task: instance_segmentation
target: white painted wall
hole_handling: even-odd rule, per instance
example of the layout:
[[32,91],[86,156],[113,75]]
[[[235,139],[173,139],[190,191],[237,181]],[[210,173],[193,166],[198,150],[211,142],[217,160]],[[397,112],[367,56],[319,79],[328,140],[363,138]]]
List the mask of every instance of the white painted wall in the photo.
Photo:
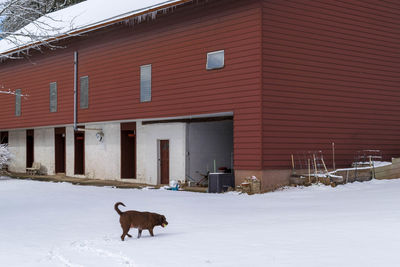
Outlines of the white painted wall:
[[[211,122],[203,123],[163,123],[142,125],[141,121],[137,121],[137,179],[130,179],[125,181],[153,184],[159,184],[159,140],[169,140],[170,148],[170,180],[185,180],[186,173],[195,178],[201,178],[196,171],[204,173],[213,169],[213,160],[217,159],[217,167],[225,166],[231,168],[231,153],[233,149],[233,138],[232,121]],[[82,177],[119,180],[120,176],[121,157],[120,146],[120,123],[106,123],[102,124],[87,124],[86,128],[104,129],[104,140],[101,144],[96,137],[97,131],[85,131],[85,175],[74,175],[74,131],[72,126],[66,127],[66,175],[73,177]],[[54,174],[55,166],[54,128],[34,129],[34,158],[44,166],[45,173]],[[26,172],[26,130],[9,131],[9,143],[10,151],[14,156],[9,168],[14,172]],[[190,156],[186,157],[188,151]]]
[[84,127],[87,129],[102,129],[104,134],[103,142],[99,142],[96,137],[97,130],[85,130],[85,175],[74,175],[74,132],[73,127],[66,127],[66,175],[73,177],[83,177],[99,179],[111,179],[113,180],[120,179],[120,123],[106,123],[104,124],[89,124]]
[[9,149],[12,155],[12,159],[9,166],[9,170],[13,172],[25,173],[26,169],[26,130],[15,130],[13,131],[9,131]]
[[41,165],[40,173],[45,174],[51,175],[55,174],[55,137],[54,128],[40,128],[38,129],[34,129],[34,161],[40,163]]
[[143,125],[139,122],[137,122],[137,178],[137,182],[140,182],[154,185],[159,183],[158,166],[158,140],[169,140],[170,158],[170,180],[185,180],[185,172],[186,130],[186,123],[166,123]]
[[120,123],[110,123],[106,124],[94,124],[86,125],[86,128],[97,129],[103,129],[104,137],[103,142],[99,142],[96,137],[97,131],[89,130],[85,132],[85,176],[89,178],[106,179],[111,179],[115,180],[120,178],[121,155],[120,148]]
[[74,173],[74,130],[72,126],[68,127],[66,127],[66,139],[65,137],[66,145],[66,175],[71,177],[75,176]]
[[231,163],[231,156],[233,152],[233,120],[227,120],[225,121],[189,123],[187,126],[187,134],[188,138],[187,142],[188,146],[187,171],[190,177],[196,180],[200,180],[203,177],[198,172],[205,174],[209,171],[214,172],[214,158],[216,161],[216,166],[217,172],[219,167],[223,167],[232,168]]

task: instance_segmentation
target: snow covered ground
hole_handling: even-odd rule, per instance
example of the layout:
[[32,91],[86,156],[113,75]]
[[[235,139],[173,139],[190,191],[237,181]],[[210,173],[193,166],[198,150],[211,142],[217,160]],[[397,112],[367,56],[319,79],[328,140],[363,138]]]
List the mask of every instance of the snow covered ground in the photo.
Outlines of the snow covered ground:
[[[400,242],[400,180],[376,181],[349,184],[334,188],[323,186],[315,186],[304,188],[290,188],[282,191],[260,195],[208,194],[154,190],[120,189],[71,185],[67,183],[54,183],[8,179],[3,177],[0,181],[0,266],[200,266],[353,266],[399,266],[400,260],[398,253]],[[169,223],[166,228],[156,227],[154,237],[150,237],[146,230],[141,239],[127,238],[125,242],[120,241],[121,230],[113,204],[118,201],[124,202],[128,209],[147,210],[165,214]],[[136,229],[131,231],[136,237]]]

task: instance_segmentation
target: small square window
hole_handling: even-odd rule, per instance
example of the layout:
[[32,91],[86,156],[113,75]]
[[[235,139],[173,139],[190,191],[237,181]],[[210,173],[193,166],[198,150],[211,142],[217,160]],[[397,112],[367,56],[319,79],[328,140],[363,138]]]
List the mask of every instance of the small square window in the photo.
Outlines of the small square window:
[[206,69],[208,70],[219,69],[224,67],[224,50],[220,50],[220,51],[211,52],[207,54],[207,60]]

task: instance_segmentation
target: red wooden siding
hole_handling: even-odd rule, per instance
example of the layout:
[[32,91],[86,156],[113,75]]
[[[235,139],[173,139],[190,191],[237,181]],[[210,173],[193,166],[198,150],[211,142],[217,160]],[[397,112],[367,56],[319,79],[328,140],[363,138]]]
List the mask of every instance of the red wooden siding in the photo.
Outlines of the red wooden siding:
[[263,0],[263,165],[265,169],[290,168],[290,155],[309,151],[322,150],[327,162],[331,167],[331,143],[336,142],[336,163],[340,166],[347,166],[353,159],[357,151],[367,149],[381,149],[387,158],[400,155],[400,27],[400,3],[393,1],[364,0],[334,1],[305,1],[301,0],[279,1],[271,1]]
[[[0,118],[0,128],[4,129],[21,128],[49,125],[54,125],[70,123],[73,119],[73,55],[65,49],[59,49],[56,56],[53,51],[51,55],[36,57],[31,61],[21,59],[1,64],[0,71],[0,83],[6,89],[22,89],[22,94],[28,94],[27,99],[22,98],[21,103],[21,117],[15,117],[15,97],[10,95],[0,95],[0,102],[3,112]],[[49,90],[51,82],[57,82],[58,90],[58,103],[57,112],[50,113],[50,101]]]
[[[178,7],[174,13],[163,16],[154,21],[132,26],[121,24],[68,41],[68,48],[30,57],[32,64],[25,60],[3,63],[0,70],[0,80],[7,88],[28,90],[29,100],[22,100],[22,116],[17,119],[14,115],[14,97],[0,97],[0,105],[8,111],[0,117],[0,128],[5,129],[68,124],[73,122],[73,50],[79,50],[79,77],[89,75],[89,108],[78,112],[78,122],[106,121],[158,117],[168,117],[223,112],[234,112],[234,139],[235,169],[261,169],[262,140],[261,135],[262,124],[261,117],[261,5],[259,0],[239,1],[225,0],[223,1],[194,1],[194,4]],[[152,64],[152,102],[140,103],[140,65]],[[206,71],[206,53],[225,49],[225,68],[220,70]],[[49,82],[58,82],[58,113],[49,113]]]

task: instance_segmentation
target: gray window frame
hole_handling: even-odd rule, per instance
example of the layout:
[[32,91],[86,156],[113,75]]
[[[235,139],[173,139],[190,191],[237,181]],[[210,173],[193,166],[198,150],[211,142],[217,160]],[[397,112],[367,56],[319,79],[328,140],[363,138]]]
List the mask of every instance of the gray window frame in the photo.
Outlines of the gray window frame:
[[15,101],[15,116],[21,116],[21,89],[16,89],[15,94],[16,98],[15,99],[16,103]]
[[[142,103],[147,102],[151,102],[152,98],[152,65],[150,64],[146,64],[148,65],[141,65],[140,68],[140,102]],[[150,72],[148,76],[149,76],[149,80],[145,79],[145,71],[146,71],[149,70]]]
[[[206,70],[210,70],[221,69],[225,67],[225,50],[217,50],[219,51],[215,51],[207,53],[207,59],[206,66]],[[211,66],[211,64],[210,64],[212,56],[219,54],[221,54],[222,52],[222,66],[221,64],[216,66]]]
[[[88,109],[89,107],[89,76],[83,76],[81,77],[80,78],[80,108],[83,109]],[[84,89],[82,85],[85,83],[83,83],[86,79],[87,81],[87,87],[85,88]],[[86,89],[86,93],[85,91]]]
[[50,108],[50,112],[57,112],[58,98],[58,87],[57,82],[51,82],[49,88],[50,93],[49,97],[50,105],[49,110]]

